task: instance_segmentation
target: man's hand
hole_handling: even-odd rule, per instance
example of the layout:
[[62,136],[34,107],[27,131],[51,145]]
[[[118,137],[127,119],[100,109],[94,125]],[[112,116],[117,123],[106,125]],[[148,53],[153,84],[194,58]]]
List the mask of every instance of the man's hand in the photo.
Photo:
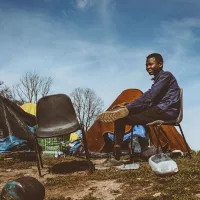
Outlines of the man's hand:
[[123,102],[123,103],[118,104],[112,107],[111,110],[112,110],[119,107],[122,108],[126,108],[126,106],[124,105],[129,104],[127,102]]

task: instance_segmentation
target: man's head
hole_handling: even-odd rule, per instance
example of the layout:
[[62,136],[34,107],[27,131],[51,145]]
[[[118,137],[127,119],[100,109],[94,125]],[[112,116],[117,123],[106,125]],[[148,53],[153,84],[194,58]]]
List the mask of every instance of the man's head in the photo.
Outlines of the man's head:
[[157,73],[162,70],[163,66],[163,59],[161,55],[157,53],[153,53],[149,55],[148,54],[146,61],[146,68],[147,72],[151,75],[155,75]]

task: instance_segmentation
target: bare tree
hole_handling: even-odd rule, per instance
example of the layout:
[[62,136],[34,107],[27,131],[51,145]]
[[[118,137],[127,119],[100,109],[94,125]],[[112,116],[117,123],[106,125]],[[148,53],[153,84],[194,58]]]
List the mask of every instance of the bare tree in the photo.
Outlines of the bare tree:
[[13,96],[12,91],[7,85],[5,85],[3,81],[0,81],[0,96],[2,96],[11,100],[13,100]]
[[51,77],[43,77],[39,76],[36,72],[27,72],[20,78],[20,82],[16,85],[14,86],[13,90],[17,98],[18,97],[23,103],[27,102],[36,103],[40,97],[46,96],[49,92],[53,81]]
[[96,95],[95,91],[89,88],[84,89],[82,88],[76,88],[70,95],[73,104],[79,121],[81,123],[84,125],[85,131],[87,131],[96,118],[99,113],[102,112],[103,106],[103,100],[99,97]]

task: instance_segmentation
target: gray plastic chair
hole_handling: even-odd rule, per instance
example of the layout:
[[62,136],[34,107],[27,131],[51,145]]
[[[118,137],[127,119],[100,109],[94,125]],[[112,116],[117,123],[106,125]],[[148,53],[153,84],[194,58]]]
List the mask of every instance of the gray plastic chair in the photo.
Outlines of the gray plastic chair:
[[73,105],[70,98],[67,95],[63,94],[58,94],[54,95],[46,96],[40,99],[37,104],[37,111],[36,115],[37,123],[38,127],[35,134],[36,138],[35,148],[38,156],[38,160],[37,164],[38,168],[39,176],[41,176],[41,172],[40,165],[43,169],[43,165],[38,143],[37,138],[49,138],[56,137],[72,133],[78,130],[81,130],[82,134],[85,152],[86,158],[89,162],[89,154],[87,146],[87,142],[86,138],[83,124],[79,124]]
[[157,139],[158,143],[157,144],[157,154],[159,151],[159,145],[161,146],[159,137],[160,137],[161,124],[162,125],[169,125],[178,126],[182,135],[182,136],[184,140],[185,145],[187,149],[189,157],[191,158],[190,148],[189,147],[187,143],[183,132],[180,124],[183,118],[183,90],[184,89],[180,88],[180,111],[179,115],[177,119],[173,121],[173,120],[168,121],[158,120],[151,122],[145,125],[148,126],[156,126],[157,130],[158,130]]

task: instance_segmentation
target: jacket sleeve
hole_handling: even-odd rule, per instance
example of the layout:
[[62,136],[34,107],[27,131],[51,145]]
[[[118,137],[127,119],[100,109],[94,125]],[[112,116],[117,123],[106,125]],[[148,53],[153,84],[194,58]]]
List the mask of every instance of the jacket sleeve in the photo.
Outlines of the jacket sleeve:
[[130,113],[131,112],[140,112],[147,108],[151,107],[156,104],[156,103],[158,99],[160,94],[161,94],[165,91],[169,84],[171,76],[169,72],[164,72],[166,73],[161,74],[159,80],[155,83],[152,86],[148,91],[144,93],[138,98],[135,101],[131,102],[128,104],[126,106]]

